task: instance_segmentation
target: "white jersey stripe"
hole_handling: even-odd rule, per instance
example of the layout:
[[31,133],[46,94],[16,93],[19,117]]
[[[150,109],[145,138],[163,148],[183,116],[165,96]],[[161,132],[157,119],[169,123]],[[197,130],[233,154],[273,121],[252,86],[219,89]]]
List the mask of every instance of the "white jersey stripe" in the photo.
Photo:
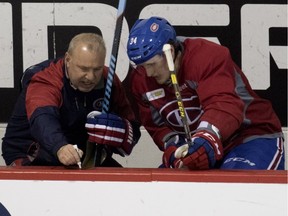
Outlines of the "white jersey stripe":
[[109,136],[104,135],[106,136],[102,136],[92,133],[88,133],[89,136],[92,136],[100,138],[105,140],[110,141],[121,143],[123,142],[123,139],[118,138]]
[[116,127],[112,127],[103,125],[97,125],[97,126],[96,128],[94,124],[92,124],[86,123],[85,127],[88,128],[92,128],[90,129],[97,128],[110,131],[115,131],[121,133],[125,133],[125,129],[120,128]]
[[283,143],[282,138],[277,138],[277,150],[273,158],[273,159],[269,165],[267,169],[269,170],[272,169],[277,170],[278,167],[280,162],[281,162],[281,160],[283,156]]

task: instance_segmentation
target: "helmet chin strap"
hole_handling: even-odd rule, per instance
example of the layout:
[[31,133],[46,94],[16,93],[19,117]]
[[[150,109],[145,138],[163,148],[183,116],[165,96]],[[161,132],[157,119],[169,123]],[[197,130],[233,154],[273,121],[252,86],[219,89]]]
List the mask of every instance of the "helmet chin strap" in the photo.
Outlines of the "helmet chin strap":
[[69,77],[68,68],[66,61],[65,60],[64,66],[65,70],[65,74],[67,78],[70,82],[70,86],[75,90],[77,90],[77,87],[74,86],[71,81]]

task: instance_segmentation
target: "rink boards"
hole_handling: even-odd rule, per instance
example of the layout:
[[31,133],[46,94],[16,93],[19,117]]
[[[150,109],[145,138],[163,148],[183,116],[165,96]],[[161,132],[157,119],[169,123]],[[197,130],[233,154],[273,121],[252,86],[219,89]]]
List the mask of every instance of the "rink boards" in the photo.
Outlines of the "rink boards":
[[90,216],[107,215],[140,216],[158,216],[180,215],[218,216],[259,215],[264,216],[268,215],[287,216],[287,171],[223,171],[217,170],[201,171],[143,168],[96,168],[89,170],[68,169],[63,167],[32,167],[18,168],[0,167],[0,202],[9,212],[11,216],[25,215],[34,216],[48,215],[55,216],[77,216],[81,215]]

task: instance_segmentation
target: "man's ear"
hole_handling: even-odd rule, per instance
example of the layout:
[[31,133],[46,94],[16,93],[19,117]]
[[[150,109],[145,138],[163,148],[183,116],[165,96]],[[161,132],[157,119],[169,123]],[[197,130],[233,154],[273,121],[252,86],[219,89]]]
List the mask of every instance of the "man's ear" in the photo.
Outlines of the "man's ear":
[[64,58],[65,63],[66,67],[69,67],[69,65],[71,58],[70,54],[67,52],[66,51]]
[[70,63],[71,57],[68,52],[66,52],[64,58],[64,64],[66,77],[69,79],[69,77],[68,68]]
[[175,49],[173,45],[171,45],[171,48],[172,58],[175,59]]

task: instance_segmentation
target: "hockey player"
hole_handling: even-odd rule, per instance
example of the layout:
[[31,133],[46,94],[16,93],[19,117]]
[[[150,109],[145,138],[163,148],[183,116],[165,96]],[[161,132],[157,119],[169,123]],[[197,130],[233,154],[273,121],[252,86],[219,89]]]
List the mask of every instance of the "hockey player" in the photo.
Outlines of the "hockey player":
[[[102,114],[96,111],[101,111],[108,69],[104,64],[106,53],[105,43],[101,36],[91,33],[82,33],[74,37],[69,44],[68,50],[63,58],[45,61],[26,70],[22,81],[23,89],[14,109],[12,116],[9,121],[2,145],[3,156],[7,165],[15,166],[20,165],[73,165],[80,162],[82,156],[85,151],[87,138],[92,142],[96,142],[100,145],[107,145],[109,150],[102,166],[120,166],[120,164],[112,158],[112,153],[121,151],[129,155],[140,136],[139,126],[134,122],[135,118],[119,78],[115,75],[111,97],[110,113]],[[80,150],[75,152],[75,144]],[[89,134],[86,132],[85,123]]]
[[[273,110],[270,102],[257,96],[243,73],[233,61],[227,48],[203,39],[192,39],[176,37],[175,30],[166,19],[159,17],[137,20],[131,30],[127,45],[127,52],[130,59],[136,66],[131,76],[132,93],[138,105],[141,122],[149,133],[160,150],[164,151],[163,158],[163,166],[176,168],[187,167],[192,170],[197,169],[211,169],[215,168],[226,169],[284,169],[284,160],[283,137],[280,121]],[[176,73],[183,102],[185,108],[192,140],[186,139],[174,91],[171,81],[166,59],[162,50],[165,43],[171,44]],[[183,145],[187,146],[188,141],[188,148],[183,152]]]

